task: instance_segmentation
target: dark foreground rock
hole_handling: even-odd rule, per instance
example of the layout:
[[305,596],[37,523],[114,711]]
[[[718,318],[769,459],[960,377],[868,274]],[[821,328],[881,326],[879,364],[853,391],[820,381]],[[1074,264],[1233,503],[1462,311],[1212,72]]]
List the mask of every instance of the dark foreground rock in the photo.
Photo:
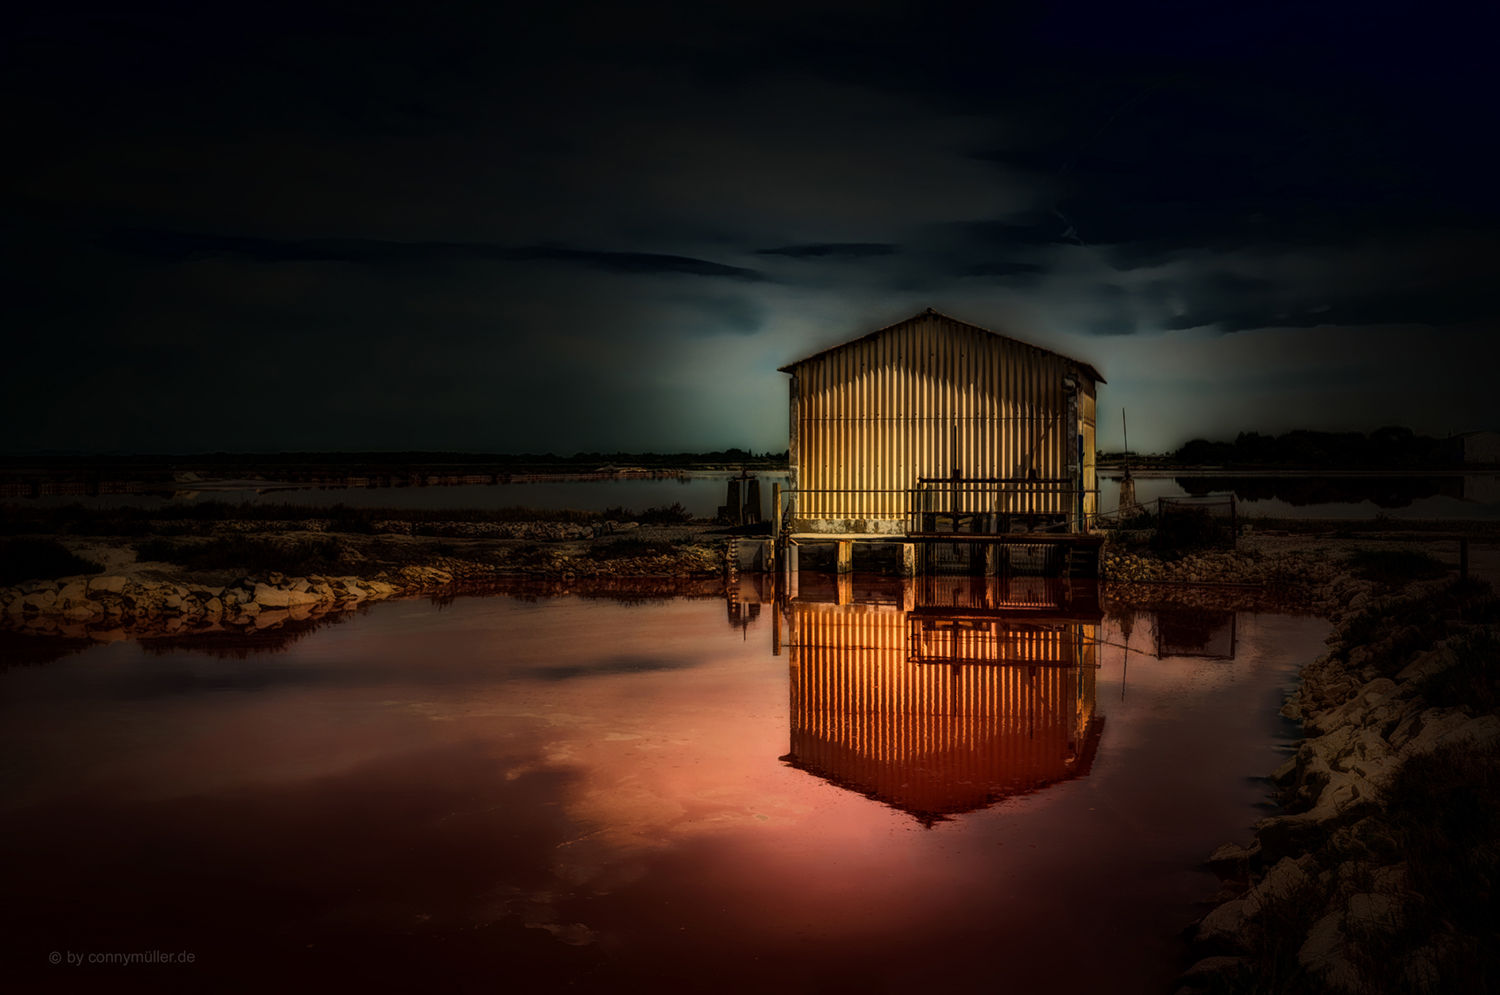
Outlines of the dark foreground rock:
[[1336,615],[1328,652],[1303,669],[1301,684],[1284,706],[1283,715],[1301,721],[1306,735],[1294,755],[1270,777],[1284,811],[1259,822],[1250,845],[1225,844],[1208,862],[1224,884],[1216,907],[1188,931],[1196,963],[1183,975],[1181,992],[1373,993],[1482,992],[1500,983],[1499,923],[1493,891],[1500,868],[1500,661],[1500,605],[1487,584],[1453,579],[1411,585],[1402,593],[1380,598],[1353,592]]

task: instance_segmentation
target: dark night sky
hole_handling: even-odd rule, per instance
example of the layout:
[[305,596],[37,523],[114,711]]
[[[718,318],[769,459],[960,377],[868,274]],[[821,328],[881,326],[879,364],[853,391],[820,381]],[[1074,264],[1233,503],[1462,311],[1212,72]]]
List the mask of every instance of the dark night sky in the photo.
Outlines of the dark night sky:
[[1106,376],[1101,446],[1119,446],[1119,407],[1130,408],[1132,447],[1149,451],[1241,430],[1363,429],[1396,422],[1431,434],[1500,426],[1491,383],[1498,357],[1497,6],[1471,3],[1045,4],[549,4],[164,2],[79,4],[65,1],[10,8],[0,32],[7,99],[2,450],[162,451],[410,448],[509,451],[781,449],[786,445],[784,363],[929,307],[1093,362]]

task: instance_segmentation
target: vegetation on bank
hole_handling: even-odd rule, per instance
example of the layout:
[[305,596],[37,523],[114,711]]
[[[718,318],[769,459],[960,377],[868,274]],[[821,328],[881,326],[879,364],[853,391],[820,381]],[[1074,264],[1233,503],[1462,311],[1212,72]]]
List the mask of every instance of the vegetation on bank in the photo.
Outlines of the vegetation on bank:
[[292,576],[337,575],[352,572],[367,560],[352,555],[348,547],[333,538],[285,541],[255,536],[233,535],[196,540],[151,539],[136,545],[137,561],[169,563],[188,571],[213,571],[231,568],[236,571],[252,574],[280,573]]
[[[1500,907],[1494,891],[1500,880],[1500,742],[1493,736],[1500,702],[1500,601],[1486,582],[1457,579],[1370,601],[1344,620],[1328,656],[1305,668],[1298,703],[1308,733],[1295,758],[1272,778],[1289,813],[1263,821],[1252,849],[1239,854],[1261,864],[1262,874],[1243,900],[1230,900],[1202,922],[1197,939],[1211,955],[1184,990],[1221,995],[1400,995],[1494,991],[1500,982]],[[1367,556],[1363,569],[1381,575],[1395,563]],[[1223,933],[1236,905],[1244,910],[1243,924]]]
[[92,482],[127,480],[172,485],[178,473],[191,471],[206,479],[304,480],[310,475],[389,476],[407,479],[449,474],[591,473],[608,466],[660,470],[715,468],[782,470],[787,466],[789,453],[755,452],[732,447],[721,451],[669,453],[581,452],[568,455],[527,453],[515,454],[417,451],[389,452],[295,452],[268,454],[231,453],[103,455],[91,456],[36,454],[0,458],[0,482],[57,481]]
[[54,579],[66,576],[98,574],[102,569],[101,565],[77,556],[55,541],[29,538],[0,540],[0,585],[9,585],[32,579]]
[[1441,578],[1449,572],[1450,568],[1447,564],[1427,553],[1408,550],[1355,550],[1349,557],[1348,563],[1351,571],[1360,578],[1374,582],[1382,591],[1399,590],[1412,580],[1429,580]]
[[[1406,759],[1386,789],[1386,804],[1349,829],[1335,834],[1318,853],[1320,865],[1354,861],[1356,866],[1401,867],[1405,873],[1407,900],[1391,904],[1389,913],[1345,924],[1351,964],[1359,971],[1358,995],[1412,995],[1441,992],[1491,992],[1500,981],[1500,907],[1493,892],[1500,879],[1500,750],[1493,744],[1458,741]],[[1314,878],[1267,900],[1259,913],[1261,946],[1236,972],[1215,975],[1204,990],[1209,995],[1323,995],[1346,990],[1308,972],[1300,958],[1306,939],[1328,912],[1323,889]],[[1377,894],[1378,881],[1354,881],[1367,894]]]
[[190,535],[209,530],[216,523],[239,521],[283,522],[324,521],[328,531],[367,535],[377,533],[376,523],[391,521],[419,523],[496,523],[539,522],[589,525],[609,521],[667,525],[691,522],[694,516],[680,503],[649,508],[641,512],[617,506],[597,512],[568,509],[540,509],[527,507],[432,509],[309,505],[288,503],[268,504],[240,502],[205,501],[151,508],[129,506],[114,508],[93,508],[80,503],[51,507],[12,503],[0,506],[0,535],[55,535],[110,536]]
[[1217,442],[1199,438],[1188,441],[1172,455],[1177,464],[1206,465],[1429,468],[1450,463],[1443,440],[1415,433],[1406,427],[1386,426],[1369,433],[1296,430],[1277,435],[1248,432],[1240,433],[1233,442]]
[[1350,622],[1341,644],[1329,654],[1335,659],[1347,663],[1358,649],[1362,654],[1362,666],[1373,669],[1379,676],[1393,677],[1407,665],[1415,653],[1426,649],[1447,636],[1450,622],[1463,622],[1476,625],[1500,625],[1500,602],[1486,581],[1455,579],[1425,594],[1368,607]]

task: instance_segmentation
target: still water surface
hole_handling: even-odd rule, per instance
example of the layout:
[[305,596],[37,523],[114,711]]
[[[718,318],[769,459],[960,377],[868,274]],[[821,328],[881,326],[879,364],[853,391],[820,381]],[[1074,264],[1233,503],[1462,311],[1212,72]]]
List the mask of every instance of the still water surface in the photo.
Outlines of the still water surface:
[[[34,979],[66,987],[237,987],[495,990],[523,980],[532,991],[910,991],[914,986],[1030,992],[1166,992],[1178,968],[1176,935],[1216,887],[1201,861],[1220,842],[1245,839],[1266,798],[1257,777],[1278,765],[1291,730],[1274,717],[1285,685],[1321,648],[1326,622],[1284,615],[1102,618],[1070,604],[1020,618],[1009,602],[858,577],[845,591],[812,582],[782,614],[749,596],[618,601],[569,596],[530,601],[498,595],[383,603],[271,653],[163,652],[124,642],[0,674],[0,818],[8,960]],[[54,950],[196,950],[193,966],[66,969],[44,963]]]

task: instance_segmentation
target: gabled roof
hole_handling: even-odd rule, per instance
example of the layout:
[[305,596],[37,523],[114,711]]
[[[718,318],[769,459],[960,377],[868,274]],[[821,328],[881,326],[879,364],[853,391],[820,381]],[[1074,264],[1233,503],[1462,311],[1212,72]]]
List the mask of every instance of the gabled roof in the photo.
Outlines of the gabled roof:
[[979,331],[997,338],[1004,339],[1059,356],[1072,363],[1098,383],[1108,383],[1091,364],[1085,363],[1033,344],[960,320],[929,308],[925,311],[903,320],[883,327],[865,335],[825,349],[779,368],[779,372],[792,372],[797,366],[841,349],[853,344],[873,339],[893,328],[921,318],[932,317],[942,318],[955,324]]

